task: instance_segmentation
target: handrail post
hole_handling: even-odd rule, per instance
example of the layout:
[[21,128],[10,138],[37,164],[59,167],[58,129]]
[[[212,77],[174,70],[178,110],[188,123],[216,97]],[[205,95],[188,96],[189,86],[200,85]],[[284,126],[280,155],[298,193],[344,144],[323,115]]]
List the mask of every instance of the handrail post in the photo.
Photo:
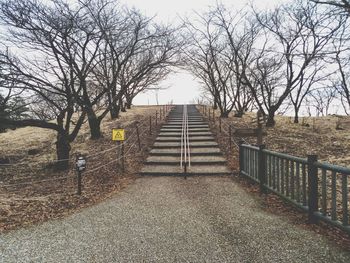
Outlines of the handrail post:
[[313,224],[318,222],[316,221],[318,221],[314,213],[319,210],[318,209],[318,177],[317,168],[315,165],[318,159],[317,155],[309,155],[307,156],[308,166],[308,215],[309,223]]
[[244,152],[243,145],[244,141],[242,140],[240,140],[239,143],[239,175],[242,175],[242,173],[244,170],[244,154],[243,150]]
[[219,118],[219,128],[220,134],[222,131],[222,121],[220,116]]
[[266,160],[264,151],[265,147],[265,145],[259,145],[258,156],[258,173],[260,188],[260,193],[262,194],[266,194],[267,191],[266,190],[265,183],[266,185],[266,164],[265,160]]

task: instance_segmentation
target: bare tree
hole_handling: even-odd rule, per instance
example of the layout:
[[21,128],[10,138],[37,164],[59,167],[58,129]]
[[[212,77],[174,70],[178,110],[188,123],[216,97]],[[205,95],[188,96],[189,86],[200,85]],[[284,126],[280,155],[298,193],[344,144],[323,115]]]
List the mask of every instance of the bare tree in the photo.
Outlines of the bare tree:
[[266,51],[265,44],[260,51],[251,62],[249,66],[249,71],[243,72],[243,83],[249,87],[253,96],[258,109],[264,114],[268,116],[266,125],[271,126],[275,125],[274,116],[285,100],[290,91],[280,88],[283,87],[284,72],[282,71],[283,61],[281,56],[273,52]]
[[253,54],[252,49],[259,35],[260,27],[252,15],[243,9],[236,13],[231,13],[222,5],[217,5],[216,9],[213,10],[212,13],[215,19],[215,23],[225,31],[226,43],[230,47],[223,52],[224,60],[228,67],[233,72],[229,77],[231,92],[228,93],[236,111],[235,116],[240,118],[246,112],[253,102],[253,97],[248,86],[243,83],[243,76],[248,68],[248,64]]
[[339,8],[347,13],[350,13],[350,2],[347,0],[330,0],[326,1],[318,0],[310,0],[313,2],[318,4],[322,4],[332,6],[338,8]]
[[120,85],[120,89],[124,91],[124,96],[126,100],[126,107],[130,108],[133,100],[139,93],[153,88],[168,76],[171,71],[171,68],[178,65],[180,48],[183,46],[183,42],[177,32],[176,28],[173,29],[167,26],[152,25],[148,30],[147,37],[142,43],[142,46],[137,53],[133,54],[122,66],[118,76],[118,84]]
[[332,72],[328,73],[324,71],[326,67],[324,63],[319,64],[317,60],[311,65],[310,65],[309,69],[302,73],[298,84],[294,90],[290,94],[290,101],[293,106],[294,110],[294,123],[299,123],[299,112],[303,105],[305,99],[314,89],[318,88],[323,85],[322,83],[328,80],[328,79],[332,74]]
[[[275,51],[281,53],[281,60],[285,69],[285,85],[278,100],[268,111],[268,117],[267,126],[272,126],[275,124],[274,115],[284,100],[288,98],[293,90],[298,89],[303,89],[304,85],[308,85],[305,79],[312,79],[312,70],[311,76],[307,76],[309,68],[313,65],[313,62],[323,56],[326,52],[327,45],[345,20],[340,17],[334,17],[326,10],[320,10],[316,4],[299,0],[289,5],[283,5],[279,7],[272,12],[260,13],[256,12],[256,16],[259,22],[267,32],[269,41],[276,41],[279,45],[274,47]],[[294,96],[294,101],[300,101],[303,97],[299,96],[297,100]]]
[[[57,11],[58,6],[46,6],[35,1],[23,1],[19,2],[5,1],[0,5],[0,18],[8,27],[7,38],[4,42],[18,47],[19,51],[15,55],[3,48],[0,55],[0,66],[8,69],[7,74],[2,74],[0,78],[15,84],[4,88],[13,88],[23,90],[29,95],[28,101],[34,103],[40,102],[46,110],[32,112],[32,118],[17,120],[5,118],[0,121],[17,127],[32,126],[55,130],[57,134],[56,150],[58,159],[57,168],[62,169],[67,169],[70,150],[70,144],[76,137],[85,118],[85,112],[76,112],[82,108],[76,106],[76,97],[81,91],[76,89],[76,82],[78,78],[70,64],[66,63],[68,54],[63,52],[56,43],[64,40],[63,35],[69,35],[73,27],[69,17],[60,16]],[[53,116],[56,122],[52,121]],[[39,104],[35,104],[36,109]]]
[[[247,109],[252,101],[250,90],[246,86],[241,83],[242,75],[241,71],[245,69],[240,60],[245,55],[249,48],[249,44],[245,45],[245,41],[251,32],[245,31],[241,34],[239,30],[236,31],[236,27],[243,22],[238,19],[229,16],[228,12],[220,5],[204,14],[197,14],[196,24],[194,21],[185,21],[188,36],[191,40],[188,48],[185,52],[185,57],[187,68],[202,82],[208,93],[211,94],[214,108],[219,108],[222,117],[227,117],[230,112],[234,109],[236,110],[236,116],[241,116]],[[237,18],[242,14],[238,13]],[[248,36],[244,40],[244,36]]]
[[311,104],[314,109],[315,109],[317,117],[321,116],[325,116],[329,114],[329,110],[332,103],[336,96],[336,90],[331,87],[325,87],[327,88],[322,88],[316,89],[311,92],[310,92],[309,96],[311,99]]

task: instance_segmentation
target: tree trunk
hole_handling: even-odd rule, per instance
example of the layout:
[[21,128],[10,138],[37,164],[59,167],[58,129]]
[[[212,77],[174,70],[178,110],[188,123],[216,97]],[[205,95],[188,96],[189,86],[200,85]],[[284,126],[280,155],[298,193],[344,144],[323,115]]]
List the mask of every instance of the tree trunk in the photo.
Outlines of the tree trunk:
[[224,118],[228,118],[229,112],[228,111],[225,111],[221,112],[221,113],[220,117]]
[[112,120],[117,119],[119,116],[119,111],[116,106],[112,104],[110,107],[110,115]]
[[127,109],[131,109],[132,103],[132,99],[127,99],[126,103],[126,107]]
[[218,109],[217,101],[215,99],[214,102],[213,109],[216,110]]
[[56,162],[55,167],[57,170],[62,171],[67,170],[69,167],[69,159],[71,147],[70,144],[68,137],[68,135],[64,133],[58,132],[57,136],[56,147],[56,152],[58,161]]
[[275,111],[269,111],[268,114],[266,125],[266,127],[274,127],[276,123],[274,118],[275,116]]
[[108,97],[108,103],[110,115],[111,119],[113,120],[118,118],[117,113],[116,106],[112,98],[112,95],[109,93],[107,97]]
[[293,105],[294,109],[294,122],[295,124],[299,123],[299,110],[300,106],[299,108],[296,104]]
[[120,111],[122,112],[126,112],[125,104],[121,99],[119,105],[120,103]]
[[102,134],[100,128],[100,122],[97,117],[93,109],[87,109],[86,112],[87,112],[88,120],[90,131],[91,139],[93,140],[98,139],[102,137]]
[[298,112],[297,110],[295,111],[294,122],[295,124],[299,123],[299,119]]
[[244,111],[245,110],[241,109],[237,111],[236,111],[234,115],[234,117],[242,118],[244,113]]

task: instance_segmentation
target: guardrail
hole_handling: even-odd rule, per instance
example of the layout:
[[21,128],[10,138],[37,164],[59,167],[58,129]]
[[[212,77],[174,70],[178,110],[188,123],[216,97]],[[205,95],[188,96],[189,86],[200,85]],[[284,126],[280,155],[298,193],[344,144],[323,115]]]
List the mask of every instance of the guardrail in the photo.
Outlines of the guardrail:
[[188,172],[187,171],[187,164],[189,168],[191,165],[190,149],[189,138],[189,133],[188,118],[187,105],[184,105],[183,108],[182,128],[181,135],[181,152],[180,165],[181,169],[184,168],[184,173]]
[[340,228],[350,234],[349,217],[349,193],[348,178],[350,175],[350,169],[348,168],[321,162],[318,162],[316,155],[308,155],[306,159],[267,150],[263,144],[258,147],[239,142],[239,156],[240,174],[249,178],[260,184],[260,191],[263,193],[272,192],[295,205],[308,213],[310,223],[315,223],[319,220],[322,220]]

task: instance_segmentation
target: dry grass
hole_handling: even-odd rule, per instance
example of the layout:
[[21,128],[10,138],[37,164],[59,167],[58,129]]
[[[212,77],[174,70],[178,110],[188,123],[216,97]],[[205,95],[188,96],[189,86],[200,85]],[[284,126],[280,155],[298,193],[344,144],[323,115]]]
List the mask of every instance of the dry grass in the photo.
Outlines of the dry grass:
[[[292,117],[280,116],[276,116],[276,126],[272,128],[265,128],[267,135],[264,139],[265,144],[268,149],[301,157],[305,157],[309,154],[318,154],[319,160],[343,166],[350,166],[350,157],[348,154],[350,150],[350,128],[342,130],[336,130],[336,124],[339,118],[335,116],[317,117],[309,117],[301,118],[299,124],[294,124]],[[242,118],[237,118],[230,115],[228,119],[222,119],[222,126],[226,128],[231,124],[233,128],[256,128],[257,124],[253,121],[256,117],[256,113],[248,113]],[[249,143],[256,144],[256,139],[252,138],[245,138]],[[216,125],[219,126],[218,117],[216,117]],[[217,111],[215,116],[220,116]],[[343,119],[350,119],[347,116]]]
[[[55,172],[45,161],[56,159],[55,152],[55,133],[44,129],[30,127],[17,129],[0,135],[0,158],[10,158],[11,163],[31,163],[31,165],[8,166],[0,166],[0,231],[12,229],[22,226],[44,221],[50,218],[60,217],[71,213],[77,209],[97,202],[104,199],[125,186],[134,179],[147,155],[150,146],[155,138],[155,133],[149,136],[149,116],[154,116],[158,106],[136,106],[121,115],[119,119],[115,120],[106,119],[102,124],[103,138],[93,141],[89,139],[89,131],[86,123],[72,146],[71,154],[73,159],[76,152],[88,154],[87,165],[87,170],[83,175],[83,196],[76,196],[76,176],[72,160],[71,169],[66,172]],[[114,161],[117,157],[116,149],[101,153],[117,145],[111,141],[111,128],[116,127],[126,127],[127,138],[131,136],[135,129],[135,121],[147,120],[144,127],[140,129],[140,133],[145,132],[142,137],[142,150],[138,149],[136,136],[132,137],[125,145],[125,150],[128,154],[125,163],[126,171],[122,173],[120,163]],[[40,152],[35,155],[28,155],[28,149],[36,149]],[[93,173],[88,171],[97,168]],[[110,162],[110,165],[102,166]]]

